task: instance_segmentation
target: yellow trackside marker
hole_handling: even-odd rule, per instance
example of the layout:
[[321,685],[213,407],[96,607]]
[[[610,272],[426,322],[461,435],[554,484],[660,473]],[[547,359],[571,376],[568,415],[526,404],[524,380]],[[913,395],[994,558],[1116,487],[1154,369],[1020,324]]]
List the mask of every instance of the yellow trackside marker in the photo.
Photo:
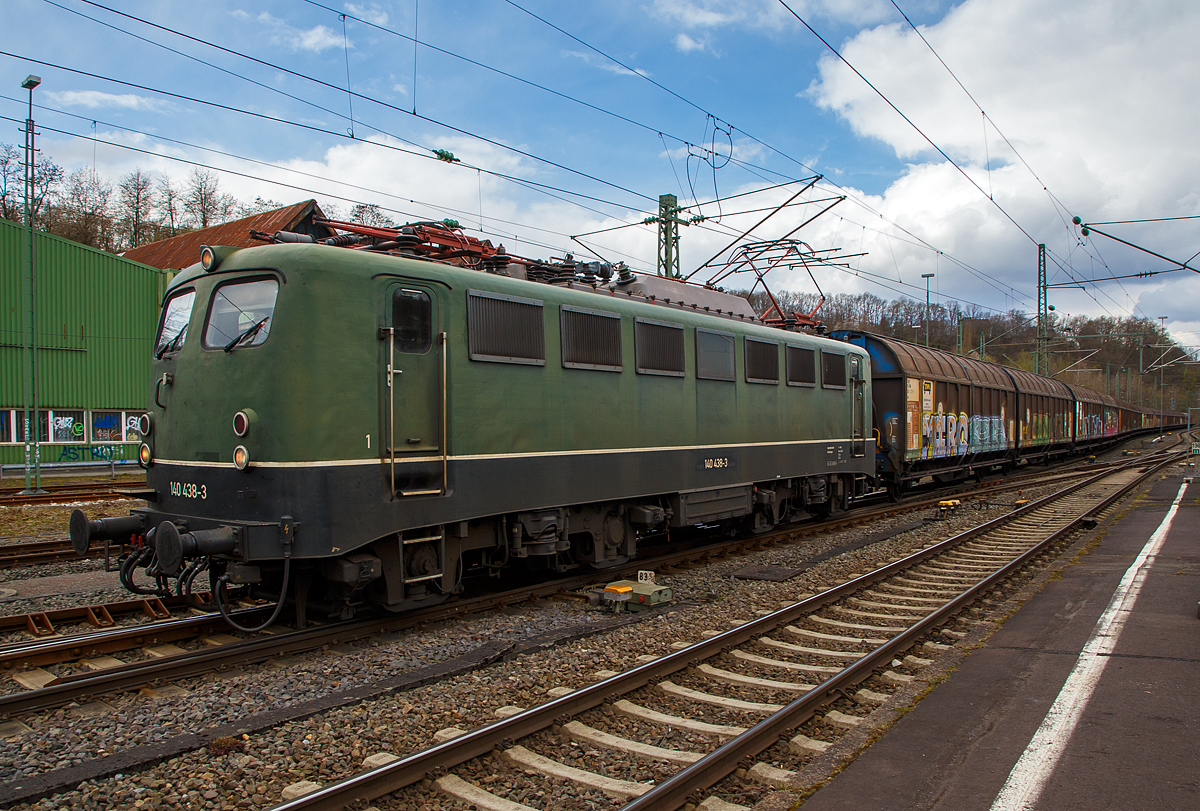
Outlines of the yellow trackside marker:
[[632,586],[623,584],[614,584],[605,587],[605,591],[620,594],[628,593],[632,591]]

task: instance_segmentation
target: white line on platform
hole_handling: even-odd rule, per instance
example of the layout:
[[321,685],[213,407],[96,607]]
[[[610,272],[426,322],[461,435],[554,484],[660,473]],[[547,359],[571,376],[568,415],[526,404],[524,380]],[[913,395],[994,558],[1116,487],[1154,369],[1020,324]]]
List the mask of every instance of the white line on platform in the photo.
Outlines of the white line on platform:
[[1169,530],[1187,486],[1185,481],[1166,515],[1123,577],[1107,608],[1103,613],[1054,703],[991,806],[991,811],[1032,811],[1055,768],[1102,674],[1127,619]]

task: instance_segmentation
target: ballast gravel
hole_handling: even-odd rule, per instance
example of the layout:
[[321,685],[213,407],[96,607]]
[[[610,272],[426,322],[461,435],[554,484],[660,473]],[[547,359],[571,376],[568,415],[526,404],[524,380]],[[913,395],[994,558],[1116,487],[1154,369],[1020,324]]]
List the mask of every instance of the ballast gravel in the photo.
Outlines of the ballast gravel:
[[[20,809],[261,809],[277,804],[285,786],[304,780],[325,784],[359,772],[363,758],[385,751],[401,756],[430,746],[437,731],[447,727],[470,729],[492,722],[500,706],[528,707],[547,700],[552,687],[578,688],[593,683],[596,671],[630,669],[641,654],[668,654],[674,643],[700,641],[706,632],[720,632],[935,543],[1010,508],[975,511],[964,506],[950,517],[826,560],[784,582],[736,579],[732,572],[750,565],[798,567],[807,559],[886,529],[912,525],[913,516],[900,517],[657,577],[673,589],[677,605],[623,627],[504,661],[433,684],[364,701],[190,752],[137,772],[85,783]],[[101,697],[113,710],[84,718],[72,707],[21,718],[33,731],[0,740],[0,784],[73,765],[114,752],[211,727],[391,677],[420,666],[448,660],[491,640],[520,640],[552,629],[585,627],[604,616],[584,602],[548,600],[307,654],[272,664],[249,666],[241,672],[178,682],[188,695],[153,699],[135,692]],[[532,776],[493,755],[467,767],[461,775],[504,794],[509,783],[517,793],[509,797],[537,808],[618,808],[612,797],[556,779]],[[585,760],[626,780],[626,773],[651,778],[658,767],[620,753],[576,743],[552,730],[536,737],[548,753],[586,751]],[[585,717],[605,717],[605,729],[666,747],[708,752],[718,742],[706,736],[674,730],[642,738],[648,725],[599,708]],[[427,787],[415,786],[373,803],[380,808],[466,808]],[[786,703],[786,696],[761,689],[709,683],[710,691],[757,701]],[[782,681],[813,681],[798,672],[745,668],[725,659],[720,666]],[[687,702],[652,687],[654,707],[675,714],[688,714]],[[713,707],[706,719],[745,726],[754,716]],[[832,739],[828,730],[811,721],[798,730],[819,741]],[[861,716],[870,710],[841,699],[832,708]],[[790,643],[833,648],[781,632],[775,636]],[[791,754],[777,765],[795,768],[806,756]],[[703,689],[693,673],[682,673],[676,681]],[[1054,491],[1056,486],[1026,491],[1027,499]],[[866,684],[874,691],[887,692],[885,685]],[[746,796],[758,792],[748,780]]]

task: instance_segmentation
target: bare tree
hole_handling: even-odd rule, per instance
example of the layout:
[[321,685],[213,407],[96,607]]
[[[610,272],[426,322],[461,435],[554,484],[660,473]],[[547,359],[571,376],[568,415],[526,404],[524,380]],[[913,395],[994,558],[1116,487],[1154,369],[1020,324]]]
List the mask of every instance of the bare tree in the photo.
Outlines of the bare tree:
[[220,192],[217,174],[206,170],[193,169],[189,177],[188,183],[182,195],[182,205],[185,212],[190,216],[192,224],[199,228],[204,228],[227,221],[236,209],[237,201],[233,196]]
[[[10,144],[0,144],[0,217],[18,222],[24,222],[24,161],[22,150]],[[63,180],[64,170],[47,156],[43,155],[34,163],[34,182],[32,206],[33,218],[38,227],[44,227],[42,220],[47,202],[57,191]]]
[[150,240],[152,221],[152,214],[156,204],[156,196],[152,177],[138,169],[121,178],[118,188],[116,216],[120,242],[126,248],[139,246]]
[[111,184],[104,180],[90,168],[75,170],[66,180],[64,189],[55,198],[45,216],[49,226],[44,229],[59,236],[104,250],[111,250],[113,246],[113,227],[109,209],[113,191]]
[[170,176],[164,174],[159,180],[156,188],[159,216],[159,223],[162,229],[167,231],[166,236],[175,236],[178,232],[178,227],[182,206],[182,193],[179,188],[175,186]]
[[247,217],[284,207],[284,204],[277,201],[259,196],[257,196],[252,202],[244,204],[237,205],[236,210],[236,217],[241,218]]
[[0,218],[22,223],[24,218],[23,201],[24,165],[20,150],[11,144],[0,143]]
[[349,221],[371,226],[390,228],[396,228],[398,224],[381,211],[379,206],[375,204],[363,204],[359,203],[352,207],[350,214]]

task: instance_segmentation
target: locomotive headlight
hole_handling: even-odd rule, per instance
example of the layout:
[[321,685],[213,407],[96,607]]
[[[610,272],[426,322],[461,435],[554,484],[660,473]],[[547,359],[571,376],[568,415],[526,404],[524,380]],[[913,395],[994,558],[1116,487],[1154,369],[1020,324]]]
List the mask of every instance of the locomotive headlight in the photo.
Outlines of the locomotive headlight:
[[253,425],[257,422],[257,414],[251,409],[243,409],[235,414],[232,422],[233,430],[236,436],[241,437],[245,436]]
[[141,467],[148,468],[151,464],[153,460],[151,448],[147,443],[144,442],[140,444],[138,451],[138,462]]
[[233,253],[240,249],[236,246],[210,246],[204,245],[201,250],[201,254],[200,263],[204,271],[209,272],[216,270],[219,265]]
[[153,429],[153,419],[150,413],[145,413],[140,416],[137,423],[137,431],[144,437],[148,437],[151,433]]
[[248,466],[250,462],[250,456],[248,451],[243,445],[239,445],[234,449],[233,456],[233,463],[238,470],[245,470]]

